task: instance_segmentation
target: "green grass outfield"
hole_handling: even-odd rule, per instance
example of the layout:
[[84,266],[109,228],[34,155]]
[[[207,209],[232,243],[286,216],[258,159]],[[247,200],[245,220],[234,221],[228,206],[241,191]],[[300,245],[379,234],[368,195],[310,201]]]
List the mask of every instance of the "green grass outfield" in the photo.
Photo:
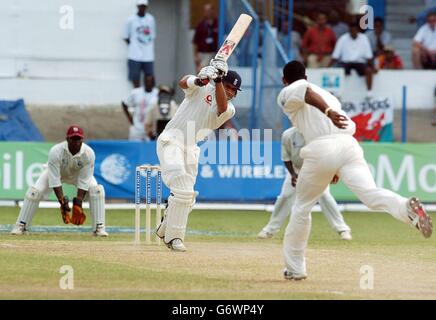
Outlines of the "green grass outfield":
[[[340,240],[338,235],[330,229],[321,213],[313,213],[312,230],[307,253],[308,280],[298,282],[284,280],[282,274],[283,265],[282,246],[283,230],[277,237],[267,240],[256,239],[256,234],[269,219],[269,212],[218,211],[194,211],[190,216],[186,241],[188,253],[173,253],[164,246],[142,244],[136,247],[133,243],[134,210],[112,210],[107,212],[107,225],[111,234],[107,239],[95,238],[90,235],[89,216],[84,228],[63,225],[59,211],[54,209],[39,209],[33,221],[34,231],[27,236],[13,236],[8,233],[18,214],[18,208],[0,208],[0,299],[27,299],[436,299],[436,239],[423,239],[418,231],[395,220],[386,213],[345,213],[344,217],[352,229],[354,239],[350,242]],[[74,290],[61,290],[59,284],[61,277],[59,270],[64,265],[72,266],[74,271]],[[365,291],[360,285],[363,280],[361,270],[364,265],[374,269],[374,288]]]

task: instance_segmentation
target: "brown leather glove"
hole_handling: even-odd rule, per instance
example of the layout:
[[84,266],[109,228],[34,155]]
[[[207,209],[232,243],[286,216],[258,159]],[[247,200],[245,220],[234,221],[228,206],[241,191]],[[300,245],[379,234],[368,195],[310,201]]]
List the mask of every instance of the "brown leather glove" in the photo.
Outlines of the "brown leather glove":
[[71,222],[76,225],[81,225],[85,222],[86,218],[86,216],[83,211],[82,206],[82,200],[78,199],[79,198],[74,198],[73,201],[73,212]]
[[59,201],[60,205],[60,208],[63,221],[65,224],[69,224],[71,221],[71,219],[70,214],[71,210],[69,206],[69,200],[67,196],[65,196]]

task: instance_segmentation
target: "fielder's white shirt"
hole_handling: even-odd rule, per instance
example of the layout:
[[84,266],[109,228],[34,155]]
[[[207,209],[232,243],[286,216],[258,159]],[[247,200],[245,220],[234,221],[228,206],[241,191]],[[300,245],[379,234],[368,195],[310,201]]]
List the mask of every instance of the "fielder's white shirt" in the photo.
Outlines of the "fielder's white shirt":
[[[354,135],[356,127],[355,123],[350,119],[342,109],[339,100],[329,92],[305,80],[299,80],[284,88],[280,93],[277,100],[278,104],[288,116],[293,124],[303,136],[307,144],[318,137],[335,134],[343,134]],[[338,129],[333,123],[325,114],[318,109],[305,102],[306,91],[309,86],[325,100],[329,107],[348,118],[348,125],[346,129]]]
[[83,143],[79,152],[73,156],[69,150],[67,141],[57,144],[50,149],[49,153],[47,167],[48,165],[48,174],[49,186],[50,188],[61,187],[63,182],[75,185],[77,188],[88,191],[90,182],[94,173],[95,153],[89,146]]
[[218,128],[235,115],[235,109],[232,103],[228,101],[227,110],[219,116],[215,96],[215,86],[210,83],[208,85],[201,87],[196,86],[183,90],[185,94],[185,98],[179,107],[176,113],[172,119],[167,125],[161,136],[170,136],[176,139],[186,145],[193,145],[205,139],[211,132],[210,130],[214,130]]
[[146,118],[150,108],[158,102],[159,89],[155,88],[150,92],[145,91],[144,87],[140,87],[132,90],[128,97],[122,100],[124,104],[133,109],[133,127],[139,132],[144,132],[144,126],[146,122]]
[[303,160],[300,156],[300,151],[305,145],[304,137],[301,135],[295,127],[293,127],[286,130],[282,133],[281,142],[281,155],[282,161],[286,162],[291,161],[295,170],[298,172],[301,168],[303,164]]
[[156,36],[156,26],[154,17],[147,12],[144,17],[140,17],[136,14],[129,17],[124,30],[123,35],[123,39],[129,39],[130,41],[128,48],[128,59],[141,62],[151,62],[155,60],[154,43]]
[[418,31],[413,40],[421,44],[426,48],[430,50],[436,50],[436,27],[435,29],[431,29],[428,23],[427,23],[421,27]]
[[356,39],[353,39],[349,32],[340,37],[338,41],[335,46],[332,56],[332,58],[346,63],[354,62],[361,63],[367,63],[367,59],[368,60],[373,58],[373,54],[371,46],[367,36],[361,33],[359,33]]

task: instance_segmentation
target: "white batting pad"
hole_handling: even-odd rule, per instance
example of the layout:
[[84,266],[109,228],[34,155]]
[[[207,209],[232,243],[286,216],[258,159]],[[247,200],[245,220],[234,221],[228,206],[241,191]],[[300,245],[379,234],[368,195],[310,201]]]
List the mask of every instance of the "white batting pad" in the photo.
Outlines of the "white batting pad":
[[97,185],[89,188],[89,195],[90,211],[92,219],[92,227],[95,231],[98,224],[105,224],[105,191],[103,185]]
[[39,205],[39,203],[43,196],[43,194],[38,190],[33,187],[31,187],[27,192],[24,201],[23,205],[21,209],[16,223],[18,224],[20,223],[24,223],[28,228],[30,225],[33,217]]

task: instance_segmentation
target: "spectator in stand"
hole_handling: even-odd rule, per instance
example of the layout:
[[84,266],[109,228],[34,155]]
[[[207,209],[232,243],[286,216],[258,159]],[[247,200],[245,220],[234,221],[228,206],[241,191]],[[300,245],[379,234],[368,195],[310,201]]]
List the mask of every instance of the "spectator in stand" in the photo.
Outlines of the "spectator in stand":
[[414,68],[419,69],[429,69],[436,70],[436,11],[428,14],[427,17],[427,23],[420,28],[414,38],[413,43],[413,48],[412,53],[413,64]]
[[158,136],[162,133],[166,125],[173,117],[177,110],[178,106],[173,97],[174,95],[174,90],[167,86],[163,85],[159,87],[158,101],[148,109],[145,122],[145,130],[148,137],[152,140],[156,140]]
[[306,33],[304,34],[302,46],[304,59],[309,68],[324,68],[329,66],[331,62],[331,57],[336,41],[336,37],[332,29],[327,24],[327,15],[323,13],[317,13],[316,25],[308,29]]
[[345,74],[350,76],[352,68],[357,72],[359,76],[366,76],[367,91],[367,97],[372,97],[372,83],[374,70],[373,67],[373,55],[370,44],[368,39],[361,31],[358,23],[351,23],[349,27],[349,32],[343,35],[336,44],[332,57],[332,64],[345,69]]
[[148,109],[152,106],[157,103],[159,90],[155,88],[154,79],[152,76],[147,76],[145,82],[145,86],[143,87],[133,89],[129,95],[122,102],[122,108],[131,125],[129,131],[129,141],[148,141],[149,138],[145,131],[145,125]]
[[136,14],[132,15],[128,20],[124,30],[123,38],[128,45],[128,77],[135,89],[141,87],[141,73],[144,72],[144,83],[147,76],[154,77],[154,62],[155,58],[154,49],[154,43],[156,35],[156,30],[155,19],[148,11],[149,0],[137,0],[137,6],[138,10]]
[[344,34],[348,32],[348,25],[340,20],[340,17],[338,12],[334,10],[333,9],[330,13],[329,18],[329,25],[334,32],[336,37],[336,39],[338,39]]
[[390,47],[389,45],[384,47],[383,53],[379,55],[376,59],[377,67],[378,70],[388,70],[386,69],[395,70],[400,70],[404,68],[403,63],[400,57],[395,53],[395,49],[391,46]]
[[197,73],[204,67],[209,65],[211,59],[213,59],[218,49],[218,20],[216,17],[213,5],[208,3],[203,6],[203,15],[204,19],[197,25],[193,39],[193,48],[194,60],[196,68]]
[[384,21],[381,17],[376,17],[374,20],[374,30],[369,30],[366,34],[370,42],[373,53],[376,58],[379,55],[384,53],[384,47],[391,44],[392,40],[392,36],[389,32],[385,30]]

